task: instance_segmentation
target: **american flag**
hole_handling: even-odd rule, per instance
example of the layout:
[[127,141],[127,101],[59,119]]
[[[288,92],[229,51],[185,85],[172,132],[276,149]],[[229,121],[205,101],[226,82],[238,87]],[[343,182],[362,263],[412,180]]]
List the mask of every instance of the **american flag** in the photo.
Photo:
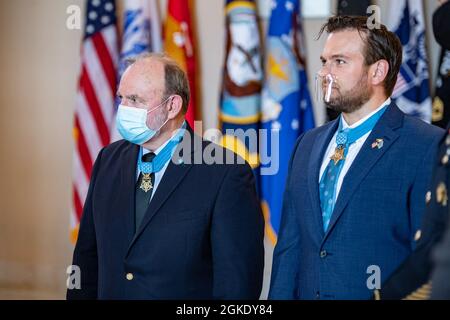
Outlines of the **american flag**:
[[396,1],[389,1],[389,12],[387,23],[390,30],[396,33],[402,43],[403,49],[403,59],[395,88],[392,97],[395,102],[401,110],[407,114],[418,117],[427,122],[431,122],[432,116],[432,101],[429,88],[429,82],[428,59],[426,47],[426,27],[423,3],[421,0],[400,0]]
[[75,112],[74,128],[73,132],[75,143],[73,159],[73,201],[71,215],[71,239],[75,243],[78,233],[78,227],[82,212],[83,205],[87,194],[93,164],[101,148],[110,143],[110,131],[114,118],[116,80],[118,57],[118,51],[116,17],[116,8],[114,0],[88,0],[87,5],[84,36],[81,48],[81,66]]

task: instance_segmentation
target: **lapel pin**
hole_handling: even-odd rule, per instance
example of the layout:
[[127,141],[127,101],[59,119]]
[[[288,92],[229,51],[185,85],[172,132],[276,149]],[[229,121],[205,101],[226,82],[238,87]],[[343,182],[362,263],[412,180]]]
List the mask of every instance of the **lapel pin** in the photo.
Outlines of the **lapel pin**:
[[372,149],[377,148],[377,149],[381,149],[382,148],[384,144],[384,140],[382,139],[376,139],[372,144]]

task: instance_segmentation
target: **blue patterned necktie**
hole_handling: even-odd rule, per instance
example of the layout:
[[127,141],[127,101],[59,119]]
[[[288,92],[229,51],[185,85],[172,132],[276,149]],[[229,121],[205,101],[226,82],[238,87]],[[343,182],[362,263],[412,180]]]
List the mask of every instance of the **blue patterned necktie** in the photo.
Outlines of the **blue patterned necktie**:
[[337,146],[334,154],[331,158],[320,180],[319,185],[320,202],[322,213],[324,231],[326,232],[330,222],[337,198],[337,183],[345,161],[348,151],[350,145],[366,134],[371,131],[386,109],[386,107],[384,107],[356,128],[348,129],[343,129],[342,116],[341,117],[337,135],[336,136],[336,142]]

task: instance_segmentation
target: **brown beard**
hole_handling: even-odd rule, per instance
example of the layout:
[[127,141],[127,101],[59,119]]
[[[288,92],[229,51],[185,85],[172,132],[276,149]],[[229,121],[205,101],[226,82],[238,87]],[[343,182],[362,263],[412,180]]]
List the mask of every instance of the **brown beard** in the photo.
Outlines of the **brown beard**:
[[361,77],[357,83],[357,85],[350,90],[342,94],[340,92],[338,88],[338,96],[330,99],[330,101],[325,103],[326,106],[331,109],[338,112],[351,113],[358,110],[369,100],[372,95],[373,91],[367,84],[367,78],[368,72],[366,71]]

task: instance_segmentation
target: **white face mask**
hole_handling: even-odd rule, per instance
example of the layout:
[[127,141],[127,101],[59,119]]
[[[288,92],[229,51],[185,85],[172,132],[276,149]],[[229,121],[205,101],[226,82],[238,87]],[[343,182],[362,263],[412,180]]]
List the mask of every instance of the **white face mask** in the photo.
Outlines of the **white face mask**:
[[156,130],[148,128],[147,123],[147,117],[148,113],[152,112],[160,107],[167,101],[172,97],[170,96],[160,104],[152,109],[147,111],[147,110],[138,108],[119,105],[116,117],[117,128],[122,137],[132,143],[140,145],[148,141],[154,137],[168,121],[168,117],[162,125]]

